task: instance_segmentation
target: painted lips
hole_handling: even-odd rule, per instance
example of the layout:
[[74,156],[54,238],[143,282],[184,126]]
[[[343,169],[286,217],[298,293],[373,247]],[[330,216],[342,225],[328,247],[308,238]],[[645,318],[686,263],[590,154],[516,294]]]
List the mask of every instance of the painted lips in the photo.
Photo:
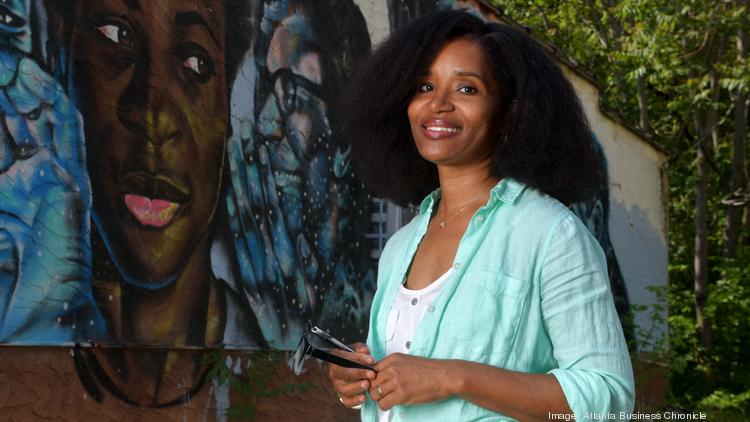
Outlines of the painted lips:
[[172,221],[179,207],[178,203],[173,202],[163,199],[154,199],[134,194],[126,194],[124,197],[125,204],[128,210],[135,219],[143,225],[159,228],[166,226]]

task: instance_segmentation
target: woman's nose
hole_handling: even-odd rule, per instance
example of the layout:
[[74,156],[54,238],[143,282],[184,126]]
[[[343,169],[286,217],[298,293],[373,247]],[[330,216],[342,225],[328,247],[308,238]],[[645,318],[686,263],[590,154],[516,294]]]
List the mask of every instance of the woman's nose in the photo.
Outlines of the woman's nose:
[[446,92],[436,91],[430,100],[430,104],[429,104],[431,112],[442,112],[453,111],[454,107],[451,101],[450,94]]

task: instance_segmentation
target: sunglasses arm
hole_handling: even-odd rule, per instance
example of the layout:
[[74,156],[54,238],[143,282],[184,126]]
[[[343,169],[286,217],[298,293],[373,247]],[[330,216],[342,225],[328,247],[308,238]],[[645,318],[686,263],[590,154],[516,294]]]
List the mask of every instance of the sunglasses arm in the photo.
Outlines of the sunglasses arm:
[[350,368],[372,370],[374,371],[373,368],[347,359],[342,358],[332,354],[319,349],[313,348],[311,354],[312,356],[339,366]]

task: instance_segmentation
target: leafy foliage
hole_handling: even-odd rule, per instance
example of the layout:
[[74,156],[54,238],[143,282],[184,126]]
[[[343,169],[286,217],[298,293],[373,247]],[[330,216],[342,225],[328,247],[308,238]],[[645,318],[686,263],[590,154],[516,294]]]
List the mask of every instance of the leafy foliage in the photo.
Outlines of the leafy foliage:
[[225,354],[217,350],[211,350],[202,363],[209,367],[208,378],[217,380],[221,384],[228,383],[230,390],[241,396],[242,400],[232,403],[225,414],[234,420],[254,420],[257,412],[257,404],[260,399],[277,397],[306,391],[313,387],[311,383],[289,383],[276,387],[270,388],[272,381],[278,377],[275,367],[280,362],[279,358],[283,354],[272,350],[259,350],[249,353],[249,361],[243,373],[237,375],[226,361]]

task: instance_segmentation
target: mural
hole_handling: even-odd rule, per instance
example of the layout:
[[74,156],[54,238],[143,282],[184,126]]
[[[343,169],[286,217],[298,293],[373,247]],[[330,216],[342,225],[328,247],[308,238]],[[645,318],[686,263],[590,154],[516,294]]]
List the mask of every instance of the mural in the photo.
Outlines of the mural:
[[[84,386],[98,401],[105,390],[129,404],[164,406],[184,402],[204,384],[206,369],[200,365],[205,347],[295,349],[306,321],[314,321],[345,340],[363,339],[375,282],[368,249],[357,245],[369,221],[369,198],[350,170],[348,147],[338,133],[334,100],[354,59],[370,49],[365,20],[352,1],[168,0],[156,2],[143,0],[7,0],[0,5],[0,122],[0,344],[76,344],[75,364]],[[177,377],[189,388],[169,389],[162,380]],[[115,348],[89,348],[89,344],[119,346]],[[166,347],[157,350],[131,346]]]

